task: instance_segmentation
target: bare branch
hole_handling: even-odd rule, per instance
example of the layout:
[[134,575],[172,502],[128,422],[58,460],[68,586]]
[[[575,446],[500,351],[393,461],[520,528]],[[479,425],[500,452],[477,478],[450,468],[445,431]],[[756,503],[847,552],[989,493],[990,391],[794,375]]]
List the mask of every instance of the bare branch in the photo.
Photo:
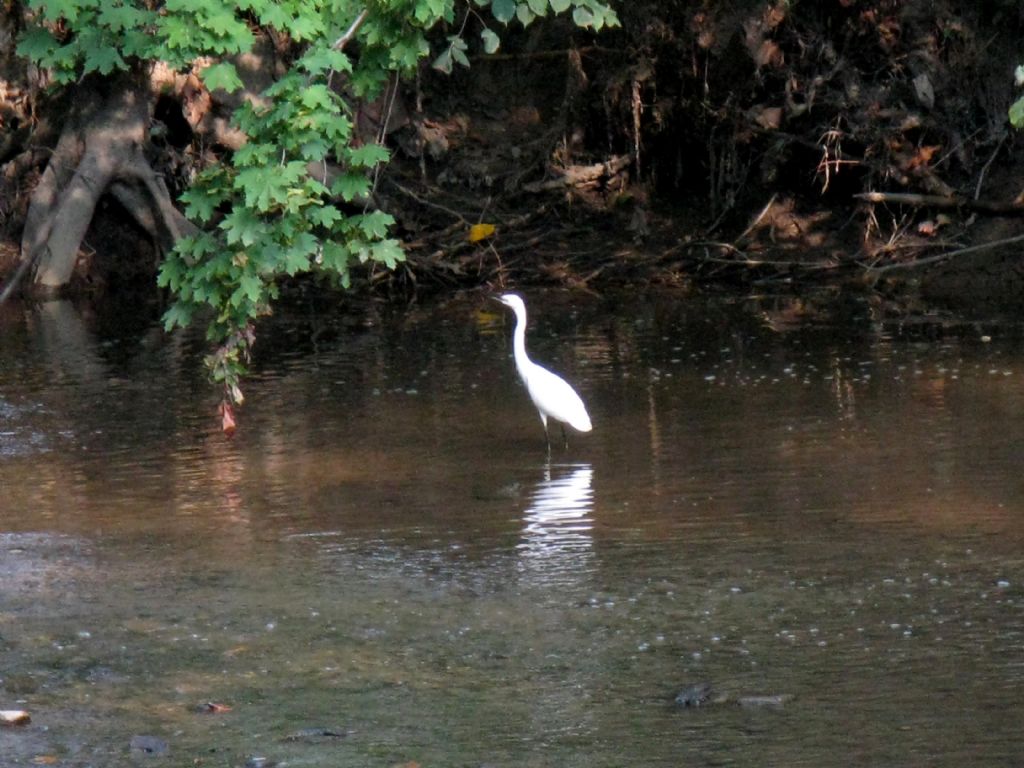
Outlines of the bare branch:
[[944,252],[939,254],[910,261],[893,263],[877,267],[871,266],[865,267],[869,272],[878,273],[899,269],[915,268],[944,261],[954,257],[1014,244],[1024,241],[1024,234],[1007,238],[988,242]]
[[893,192],[881,192],[873,191],[852,195],[856,198],[874,203],[887,203],[913,205],[949,209],[960,208],[988,213],[1013,215],[1024,214],[1024,204],[1013,202],[974,200],[951,196]]
[[342,50],[351,40],[365,21],[369,13],[368,9],[363,9],[355,19],[347,30],[331,47],[336,50]]

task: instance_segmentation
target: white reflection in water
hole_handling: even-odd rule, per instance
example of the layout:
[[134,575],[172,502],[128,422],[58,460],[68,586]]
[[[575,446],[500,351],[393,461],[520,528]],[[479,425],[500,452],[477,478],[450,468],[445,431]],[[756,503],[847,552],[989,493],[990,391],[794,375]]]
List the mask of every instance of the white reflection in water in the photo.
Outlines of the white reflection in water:
[[592,488],[593,470],[590,464],[566,466],[565,471],[553,475],[551,465],[546,466],[543,480],[539,482],[523,515],[524,525],[519,551],[520,570],[524,575],[540,582],[563,583],[577,580],[590,571],[594,557],[592,530],[593,493]]

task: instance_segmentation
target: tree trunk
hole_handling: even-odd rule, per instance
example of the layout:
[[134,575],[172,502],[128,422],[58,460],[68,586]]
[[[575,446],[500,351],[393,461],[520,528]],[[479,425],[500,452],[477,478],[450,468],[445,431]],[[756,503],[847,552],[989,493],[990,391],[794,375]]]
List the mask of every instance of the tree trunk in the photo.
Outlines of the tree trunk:
[[180,236],[193,233],[196,229],[174,208],[165,184],[148,163],[142,151],[147,139],[153,101],[147,84],[142,79],[125,76],[103,80],[89,78],[80,85],[75,104],[52,156],[31,198],[21,244],[21,259],[35,265],[34,290],[43,295],[55,295],[70,282],[81,245],[91,222],[97,204],[103,193],[112,193],[160,248],[169,249]]

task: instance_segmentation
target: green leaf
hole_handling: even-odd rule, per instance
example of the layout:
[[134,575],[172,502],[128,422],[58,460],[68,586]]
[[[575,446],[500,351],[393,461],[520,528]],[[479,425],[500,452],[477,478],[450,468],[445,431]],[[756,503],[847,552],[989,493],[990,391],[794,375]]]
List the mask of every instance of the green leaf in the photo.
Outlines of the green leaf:
[[415,67],[420,59],[429,54],[430,47],[422,37],[418,37],[409,42],[402,41],[389,48],[390,67],[401,70],[409,70]]
[[179,258],[172,256],[164,259],[159,268],[157,276],[157,286],[163,288],[169,288],[172,290],[177,291],[181,284],[182,280],[182,270],[183,266]]
[[122,55],[127,58],[133,57],[138,58],[151,58],[157,55],[153,46],[154,37],[148,25],[137,28],[125,30],[122,34],[124,39],[121,48]]
[[516,15],[516,4],[515,0],[493,0],[491,7],[491,11],[497,21],[506,24]]
[[163,41],[163,47],[165,51],[165,57],[177,62],[182,63],[186,60],[190,59],[195,40],[193,32],[193,25],[175,15],[166,15],[159,18],[157,22],[157,34]]
[[244,86],[233,63],[225,61],[214,64],[202,70],[200,76],[207,88],[212,91],[220,89],[230,93]]
[[380,145],[371,143],[352,149],[349,153],[349,161],[353,166],[358,167],[372,168],[381,162],[385,162],[389,159],[390,155],[387,149]]
[[414,17],[419,24],[424,27],[428,27],[445,18],[450,16],[451,6],[448,0],[421,0],[415,4],[413,12]]
[[537,16],[543,17],[547,14],[548,4],[547,0],[527,0],[527,4],[532,12]]
[[52,22],[63,18],[67,23],[76,24],[80,17],[79,13],[85,5],[87,12],[95,10],[79,0],[50,0],[50,2],[38,2],[26,3],[29,7],[42,9],[44,17]]
[[1024,96],[1010,106],[1008,114],[1011,125],[1018,129],[1024,126]]
[[177,301],[168,308],[163,317],[163,323],[165,331],[170,333],[175,327],[186,328],[191,322],[195,307],[194,305],[188,305],[180,301]]
[[235,18],[234,14],[226,9],[209,13],[203,21],[203,26],[217,35],[223,38],[237,38],[243,35],[243,29],[247,30],[242,22]]
[[[298,161],[291,161],[284,164],[246,168],[238,172],[235,181],[235,186],[243,190],[246,206],[262,213],[268,212],[286,202],[289,194],[289,190],[306,171],[305,163]],[[231,213],[237,213],[237,209]]]
[[312,236],[307,234],[308,241],[298,243],[285,251],[284,258],[283,269],[287,275],[293,276],[301,272],[305,272],[310,269],[311,261],[311,255],[314,251],[316,246],[316,240]]
[[319,136],[313,136],[311,139],[300,145],[299,150],[302,157],[308,160],[318,162],[322,160],[327,156],[330,147],[327,141]]
[[573,20],[576,25],[582,27],[588,27],[594,25],[594,16],[592,12],[586,8],[578,7],[573,10]]
[[323,243],[322,251],[318,259],[318,262],[324,271],[332,272],[343,275],[347,273],[350,251],[346,246],[340,243],[330,240]]
[[129,67],[116,48],[103,45],[89,47],[88,52],[83,63],[83,72],[98,72],[104,75],[110,74],[113,70],[125,70]]
[[257,275],[250,272],[245,272],[241,276],[238,282],[238,287],[232,294],[229,300],[230,306],[239,307],[247,300],[250,304],[258,304],[263,296],[264,286],[263,280]]
[[307,213],[306,216],[309,221],[315,225],[331,228],[334,224],[342,218],[342,213],[332,206],[328,205],[310,209]]
[[453,70],[452,53],[452,48],[448,47],[435,59],[431,66],[435,69],[445,74],[451,74]]
[[181,199],[186,205],[188,215],[200,222],[206,222],[211,219],[217,207],[223,202],[222,195],[216,193],[207,187],[197,184],[181,195]]
[[220,89],[232,93],[243,86],[242,79],[230,61],[221,61],[208,67],[200,73],[204,85],[212,91]]
[[270,27],[280,31],[286,30],[289,26],[291,20],[282,4],[275,2],[271,2],[263,6],[258,15],[262,25]]
[[485,53],[492,54],[496,52],[500,46],[500,39],[498,35],[488,28],[484,28],[481,32],[481,36],[484,46]]
[[244,247],[250,246],[261,238],[263,234],[263,228],[259,219],[251,208],[239,206],[230,212],[220,224],[219,228],[224,231],[227,244],[232,245],[240,244]]
[[[275,155],[278,149],[275,145],[265,142],[250,140],[235,152],[234,163],[237,167],[252,166],[263,166],[276,160]],[[242,123],[243,127],[251,129],[254,123],[246,121]],[[252,130],[247,131],[252,134]]]
[[536,17],[536,16],[531,9],[526,3],[518,3],[516,10],[516,16],[520,22],[524,27],[529,25]]
[[346,72],[352,72],[352,62],[344,52],[328,48],[319,47],[310,50],[300,59],[299,64],[306,72],[316,75],[325,71]]
[[37,62],[47,59],[58,45],[57,41],[46,29],[39,27],[32,27],[23,34],[16,48],[18,54],[31,60]]
[[351,172],[347,172],[338,177],[333,183],[331,189],[332,195],[340,196],[344,201],[349,202],[365,199],[368,195],[371,183],[368,177],[361,174]]
[[150,21],[149,13],[126,5],[117,5],[110,3],[104,3],[100,5],[97,21],[98,25],[105,27],[114,32],[119,32],[144,26]]
[[386,236],[390,227],[394,222],[393,217],[386,213],[378,210],[368,213],[351,217],[352,221],[364,235],[368,238],[377,240],[382,239]]
[[552,9],[555,13],[561,13],[565,11],[569,8],[571,4],[571,0],[550,0],[550,5]]
[[330,90],[325,84],[318,83],[309,86],[301,91],[300,98],[301,103],[306,107],[310,109],[332,109],[336,106],[334,94]]
[[405,254],[397,240],[389,239],[374,244],[371,249],[371,258],[375,261],[383,264],[389,269],[393,269],[397,263],[405,260]]
[[293,38],[298,41],[314,40],[323,30],[323,24],[319,18],[310,14],[301,14],[296,17],[291,25],[289,30]]
[[464,51],[465,49],[465,44],[463,40],[463,47],[453,45],[452,50],[452,55],[457,63],[464,67],[469,68],[470,66],[470,62]]

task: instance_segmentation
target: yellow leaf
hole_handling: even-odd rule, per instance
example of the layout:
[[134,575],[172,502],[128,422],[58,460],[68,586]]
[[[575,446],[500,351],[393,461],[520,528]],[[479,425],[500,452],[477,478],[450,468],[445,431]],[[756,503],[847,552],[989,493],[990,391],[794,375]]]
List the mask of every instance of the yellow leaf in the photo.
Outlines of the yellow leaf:
[[469,231],[468,240],[472,243],[476,243],[489,237],[495,233],[495,227],[493,224],[479,223],[472,226]]

